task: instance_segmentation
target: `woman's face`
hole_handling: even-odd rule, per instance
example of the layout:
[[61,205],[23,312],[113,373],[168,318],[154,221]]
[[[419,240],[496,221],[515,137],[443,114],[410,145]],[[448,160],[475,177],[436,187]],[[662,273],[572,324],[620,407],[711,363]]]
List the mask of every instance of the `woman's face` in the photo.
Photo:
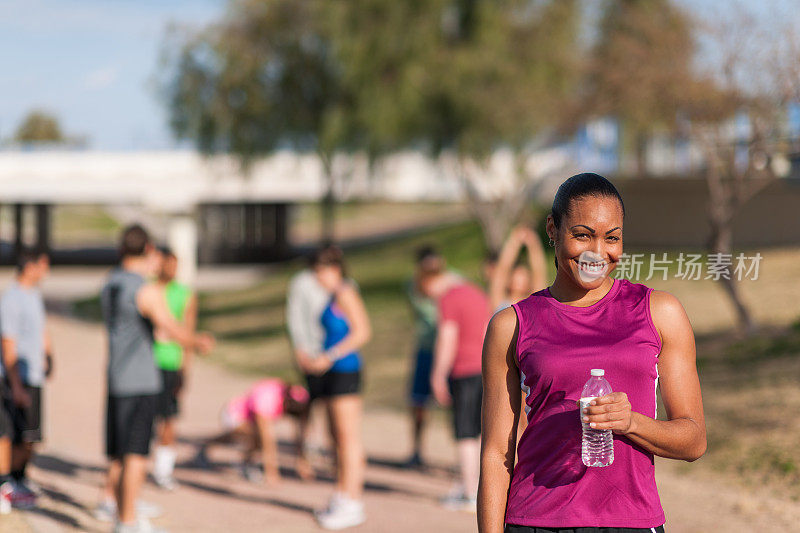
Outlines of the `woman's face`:
[[568,215],[561,220],[561,227],[556,228],[550,214],[547,220],[547,233],[555,242],[555,251],[558,262],[558,270],[569,275],[576,285],[588,290],[598,288],[615,268],[623,251],[622,233],[623,217],[621,206],[617,198],[587,196],[572,200]]
[[314,270],[319,284],[325,289],[330,292],[335,292],[339,287],[342,281],[342,273],[340,268],[335,265],[318,265]]

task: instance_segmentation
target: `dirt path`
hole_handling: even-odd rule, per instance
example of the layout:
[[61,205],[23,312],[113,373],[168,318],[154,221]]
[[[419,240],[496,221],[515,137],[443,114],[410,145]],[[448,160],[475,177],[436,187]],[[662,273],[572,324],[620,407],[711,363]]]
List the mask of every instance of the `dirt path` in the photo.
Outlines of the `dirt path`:
[[[172,532],[251,531],[302,532],[317,531],[310,511],[324,503],[332,488],[322,457],[315,461],[323,481],[307,484],[292,478],[289,456],[281,456],[287,478],[279,488],[267,488],[242,480],[234,466],[236,454],[226,449],[212,455],[214,470],[199,471],[186,462],[192,455],[196,441],[217,431],[217,416],[223,401],[246,388],[251,381],[200,361],[196,366],[185,400],[180,429],[179,467],[175,475],[183,486],[172,494],[147,485],[143,497],[164,507],[167,513],[154,522]],[[99,326],[52,316],[50,324],[57,355],[56,373],[46,396],[46,442],[30,475],[46,490],[38,510],[14,514],[0,521],[0,532],[24,530],[22,520],[34,531],[110,531],[110,526],[93,520],[90,512],[97,499],[103,473],[102,436],[104,404],[103,376],[105,361],[104,336]],[[370,459],[366,497],[368,522],[352,532],[456,532],[476,530],[474,515],[444,511],[437,506],[437,498],[450,488],[453,447],[445,424],[437,424],[430,432],[428,446],[433,462],[440,467],[427,474],[404,471],[395,465],[407,453],[408,421],[401,414],[368,409],[365,427],[366,446]],[[712,477],[695,474],[682,475],[677,464],[660,462],[658,480],[670,532],[791,531],[798,522],[800,513],[797,505],[755,490],[746,492]],[[278,432],[286,439],[291,427],[282,423]]]

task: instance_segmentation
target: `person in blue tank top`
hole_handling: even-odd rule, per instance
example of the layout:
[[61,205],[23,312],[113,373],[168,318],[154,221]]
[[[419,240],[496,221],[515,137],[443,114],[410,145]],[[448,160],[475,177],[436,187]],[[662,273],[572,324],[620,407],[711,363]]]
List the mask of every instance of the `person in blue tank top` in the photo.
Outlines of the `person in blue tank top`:
[[[323,347],[326,352],[345,340],[351,331],[348,320],[343,311],[337,303],[337,296],[335,293],[331,298],[323,312],[320,320],[325,334]],[[344,374],[345,373],[357,373],[361,368],[361,361],[359,353],[355,351],[339,356],[332,364],[328,372]]]
[[336,451],[336,489],[326,509],[315,514],[319,523],[325,529],[340,529],[357,525],[365,521],[362,497],[365,469],[365,457],[362,436],[361,357],[358,351],[371,337],[371,328],[364,304],[356,285],[346,277],[342,251],[334,247],[327,247],[319,250],[312,256],[311,265],[318,284],[330,293],[330,298],[318,319],[324,334],[322,353],[314,354],[297,353],[298,363],[305,373],[311,400],[320,399],[326,404]]

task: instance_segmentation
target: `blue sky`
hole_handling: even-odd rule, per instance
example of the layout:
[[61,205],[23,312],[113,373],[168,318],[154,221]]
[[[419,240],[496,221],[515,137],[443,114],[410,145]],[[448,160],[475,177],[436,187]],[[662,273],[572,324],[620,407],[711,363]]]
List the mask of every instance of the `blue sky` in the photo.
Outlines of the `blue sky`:
[[160,47],[170,22],[194,26],[202,25],[222,15],[225,0],[0,0],[0,116],[0,140],[11,136],[25,114],[33,108],[46,109],[56,114],[67,134],[86,135],[92,148],[109,150],[160,149],[174,146],[167,125],[166,114],[156,95],[153,79],[157,71]]
[[[48,109],[58,117],[66,133],[86,136],[92,149],[121,150],[167,149],[175,146],[168,129],[166,112],[156,95],[154,80],[158,68],[159,50],[170,23],[199,27],[222,15],[227,0],[0,0],[0,140],[10,137],[26,113],[33,109]],[[705,15],[730,6],[729,0],[677,0],[680,4]],[[768,3],[790,5],[794,0],[767,0],[741,5],[762,6]]]

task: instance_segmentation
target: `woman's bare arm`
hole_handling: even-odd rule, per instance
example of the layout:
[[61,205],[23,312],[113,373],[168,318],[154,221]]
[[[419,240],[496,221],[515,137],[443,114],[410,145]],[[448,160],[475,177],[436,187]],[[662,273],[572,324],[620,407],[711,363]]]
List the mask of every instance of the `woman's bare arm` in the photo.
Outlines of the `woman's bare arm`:
[[262,458],[265,476],[264,479],[265,483],[272,484],[279,482],[281,477],[278,462],[278,457],[277,442],[272,421],[264,416],[259,415],[255,417],[256,426],[259,433],[259,439],[261,443]]
[[478,524],[480,533],[503,533],[507,496],[515,461],[517,429],[521,408],[520,376],[516,360],[516,341],[518,333],[517,317],[513,308],[508,308],[496,314],[489,324],[483,348],[483,382],[481,468],[478,495]]
[[534,293],[546,288],[546,266],[544,250],[539,236],[533,230],[527,230],[524,242],[526,247],[529,266],[531,273],[531,292]]
[[595,400],[596,405],[588,408],[588,421],[595,424],[596,429],[612,429],[615,433],[623,435],[649,452],[662,457],[692,461],[702,456],[706,449],[706,431],[700,386],[696,368],[696,356],[694,336],[689,320],[680,302],[671,294],[661,291],[652,291],[650,305],[654,324],[662,340],[662,349],[659,356],[658,369],[660,388],[668,420],[660,421],[638,412],[633,412],[624,392],[616,392]]
[[489,296],[492,309],[496,309],[508,298],[507,293],[507,289],[511,272],[522,245],[521,232],[520,228],[515,228],[511,233],[505,242],[501,251],[491,279],[489,281]]

